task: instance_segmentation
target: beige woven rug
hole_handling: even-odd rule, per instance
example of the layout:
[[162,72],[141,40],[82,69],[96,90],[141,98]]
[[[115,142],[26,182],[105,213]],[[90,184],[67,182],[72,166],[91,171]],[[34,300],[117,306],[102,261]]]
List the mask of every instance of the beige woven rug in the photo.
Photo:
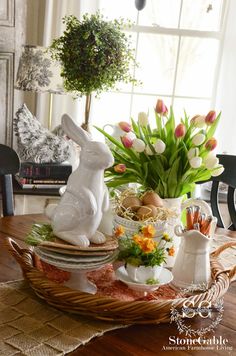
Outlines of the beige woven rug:
[[105,332],[126,326],[124,325],[94,320],[89,319],[83,316],[78,316],[61,312],[48,305],[35,296],[34,292],[30,289],[29,285],[23,280],[6,283],[0,283],[0,355],[5,356],[16,355],[20,356],[24,355],[29,356],[45,356],[64,355],[87,343],[94,337],[103,335]]

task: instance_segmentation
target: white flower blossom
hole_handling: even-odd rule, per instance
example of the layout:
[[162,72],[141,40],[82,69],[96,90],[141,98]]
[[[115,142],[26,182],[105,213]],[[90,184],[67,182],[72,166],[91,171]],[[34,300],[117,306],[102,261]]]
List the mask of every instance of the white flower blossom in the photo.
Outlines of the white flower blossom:
[[166,146],[164,142],[160,139],[157,139],[157,140],[154,146],[156,153],[161,154],[165,151]]
[[189,160],[194,157],[198,156],[199,154],[199,148],[197,147],[193,147],[195,148],[192,148],[188,151],[187,156]]
[[198,133],[200,134],[196,134],[192,139],[192,143],[196,146],[199,146],[200,145],[204,142],[206,138],[204,134]]
[[203,128],[206,124],[205,121],[205,116],[202,116],[200,115],[196,117],[194,121],[194,123],[195,127],[199,128]]
[[204,159],[204,163],[207,159],[214,157],[215,157],[215,153],[211,151],[209,152],[208,152]]
[[224,169],[223,164],[222,166],[221,164],[217,166],[211,173],[212,176],[215,177],[221,175],[223,173]]
[[136,136],[134,132],[131,131],[129,132],[124,136],[127,137],[132,140],[136,139]]
[[209,157],[207,156],[204,161],[204,163],[207,169],[211,170],[212,169],[216,167],[219,163],[219,159],[214,155],[210,155]]
[[195,168],[199,168],[201,166],[202,162],[202,158],[200,157],[194,157],[190,159],[189,162],[191,167],[197,169]]
[[147,126],[148,124],[148,117],[146,113],[144,112],[140,112],[138,115],[138,121],[141,126]]
[[144,142],[145,141],[143,141],[140,139],[134,139],[132,146],[132,147],[136,152],[140,153],[144,151],[146,146]]

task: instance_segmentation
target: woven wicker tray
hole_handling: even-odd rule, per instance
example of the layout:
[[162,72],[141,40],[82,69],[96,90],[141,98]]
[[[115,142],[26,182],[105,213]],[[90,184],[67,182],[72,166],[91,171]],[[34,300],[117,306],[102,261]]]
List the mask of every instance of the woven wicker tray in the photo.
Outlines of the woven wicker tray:
[[236,246],[236,242],[229,242],[221,246],[211,254],[211,269],[214,286],[205,292],[186,298],[181,298],[168,300],[146,301],[122,301],[112,298],[93,295],[75,290],[69,288],[51,281],[41,272],[34,267],[33,253],[28,249],[21,249],[13,239],[9,238],[6,241],[8,249],[20,265],[25,278],[38,296],[43,299],[49,304],[64,311],[90,316],[94,318],[110,321],[120,322],[128,324],[132,324],[136,323],[140,324],[163,323],[170,321],[170,309],[173,305],[176,308],[181,308],[186,300],[198,303],[203,300],[215,302],[226,293],[236,272],[236,265],[231,269],[225,270],[218,258],[221,252],[230,247]]

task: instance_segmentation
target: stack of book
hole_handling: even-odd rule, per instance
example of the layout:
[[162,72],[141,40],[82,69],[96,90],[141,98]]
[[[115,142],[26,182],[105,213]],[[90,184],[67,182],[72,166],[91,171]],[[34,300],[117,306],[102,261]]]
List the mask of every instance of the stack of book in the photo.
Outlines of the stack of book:
[[72,171],[72,167],[70,164],[48,163],[47,164],[43,163],[22,162],[19,173],[15,177],[18,182],[22,188],[29,189],[37,188],[46,189],[50,189],[54,188],[57,189],[67,184],[68,178]]

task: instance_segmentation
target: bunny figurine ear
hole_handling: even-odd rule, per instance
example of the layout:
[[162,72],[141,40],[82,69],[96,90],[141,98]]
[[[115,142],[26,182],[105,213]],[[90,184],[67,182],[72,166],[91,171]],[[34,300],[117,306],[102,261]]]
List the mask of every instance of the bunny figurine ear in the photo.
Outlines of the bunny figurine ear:
[[67,136],[75,142],[82,147],[86,144],[86,142],[90,141],[92,140],[91,135],[80,127],[78,127],[70,117],[69,115],[65,114],[64,113],[61,120],[62,126],[62,127]]

